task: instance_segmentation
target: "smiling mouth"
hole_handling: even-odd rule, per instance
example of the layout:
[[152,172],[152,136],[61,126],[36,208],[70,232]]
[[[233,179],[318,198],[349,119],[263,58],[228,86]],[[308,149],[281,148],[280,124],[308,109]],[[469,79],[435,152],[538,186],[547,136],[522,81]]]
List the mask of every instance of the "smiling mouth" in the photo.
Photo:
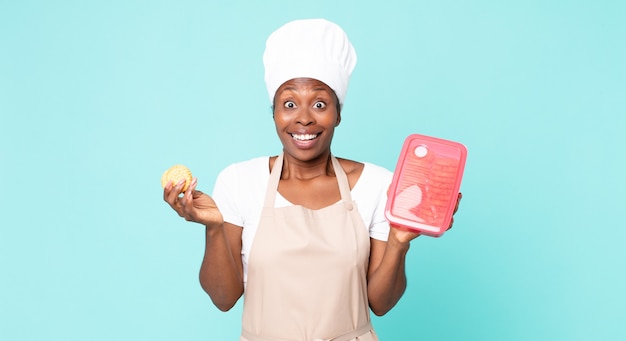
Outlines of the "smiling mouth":
[[315,139],[320,135],[318,134],[292,134],[294,133],[290,134],[294,140],[301,141],[309,141]]

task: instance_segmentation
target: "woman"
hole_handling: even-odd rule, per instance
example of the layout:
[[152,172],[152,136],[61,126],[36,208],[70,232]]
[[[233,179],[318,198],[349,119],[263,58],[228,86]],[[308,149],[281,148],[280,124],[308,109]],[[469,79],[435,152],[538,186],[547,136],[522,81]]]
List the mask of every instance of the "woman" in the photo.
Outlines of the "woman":
[[334,157],[330,150],[335,128],[339,125],[349,79],[356,62],[354,49],[340,27],[323,19],[294,21],[281,27],[268,38],[264,58],[266,84],[273,107],[273,119],[284,150],[279,156],[258,158],[231,165],[219,174],[212,198],[196,189],[197,178],[180,198],[183,182],[165,187],[164,198],[180,216],[206,226],[206,249],[200,272],[200,283],[219,310],[228,311],[244,294],[244,306],[241,341],[292,340],[378,340],[370,322],[369,309],[377,315],[384,315],[397,303],[406,288],[405,259],[410,243],[418,234],[390,227],[383,214],[392,173],[378,166]]

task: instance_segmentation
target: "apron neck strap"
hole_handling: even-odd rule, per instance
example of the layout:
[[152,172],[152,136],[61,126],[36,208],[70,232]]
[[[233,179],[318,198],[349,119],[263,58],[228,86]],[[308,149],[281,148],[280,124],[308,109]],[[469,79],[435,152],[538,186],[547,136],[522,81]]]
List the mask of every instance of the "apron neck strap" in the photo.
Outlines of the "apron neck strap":
[[353,204],[352,206],[352,201],[350,189],[349,184],[346,173],[341,166],[338,160],[331,154],[331,159],[335,173],[337,179],[342,200],[348,211],[352,210]]
[[[271,171],[264,202],[264,207],[274,207],[276,194],[277,192],[285,153],[281,152],[275,161]],[[348,210],[352,210],[352,200],[347,175],[336,158],[331,153],[331,160],[335,174],[337,179],[342,200]]]
[[280,179],[280,175],[282,171],[283,157],[283,153],[281,152],[276,159],[272,168],[265,196],[264,207],[268,207],[270,208],[274,207],[276,194],[278,188],[278,184]]

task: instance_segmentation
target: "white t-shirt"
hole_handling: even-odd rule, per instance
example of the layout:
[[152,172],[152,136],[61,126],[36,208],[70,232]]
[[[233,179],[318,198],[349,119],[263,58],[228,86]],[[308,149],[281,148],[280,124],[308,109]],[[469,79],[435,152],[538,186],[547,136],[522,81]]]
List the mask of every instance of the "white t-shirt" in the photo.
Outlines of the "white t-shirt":
[[[218,175],[212,196],[223,216],[225,222],[242,227],[242,256],[244,275],[244,283],[247,282],[247,270],[248,258],[260,218],[269,179],[269,157],[261,157],[233,164],[227,167]],[[386,241],[389,233],[389,224],[384,216],[384,212],[387,199],[387,191],[391,183],[393,173],[382,167],[369,163],[364,163],[364,168],[360,177],[350,192],[357,207],[371,238]],[[294,205],[277,193],[274,207],[282,207]]]

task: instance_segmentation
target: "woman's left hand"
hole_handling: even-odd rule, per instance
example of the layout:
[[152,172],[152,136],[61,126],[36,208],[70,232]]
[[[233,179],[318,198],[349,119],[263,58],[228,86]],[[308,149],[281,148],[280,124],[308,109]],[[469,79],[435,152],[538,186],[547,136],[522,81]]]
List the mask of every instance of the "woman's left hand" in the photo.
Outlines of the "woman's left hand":
[[[393,238],[397,241],[401,243],[407,243],[421,235],[420,233],[407,230],[392,224],[390,234],[393,234]],[[462,193],[459,193],[457,197],[455,208],[453,212],[453,215],[458,211],[459,205],[462,198]],[[454,222],[454,218],[453,216],[447,229],[448,230],[452,228]]]
[[457,199],[454,211],[453,212],[453,216],[451,219],[450,224],[446,231],[451,229],[453,225],[454,221],[454,215],[458,210],[460,202],[462,198],[462,193],[459,193],[457,197]]

